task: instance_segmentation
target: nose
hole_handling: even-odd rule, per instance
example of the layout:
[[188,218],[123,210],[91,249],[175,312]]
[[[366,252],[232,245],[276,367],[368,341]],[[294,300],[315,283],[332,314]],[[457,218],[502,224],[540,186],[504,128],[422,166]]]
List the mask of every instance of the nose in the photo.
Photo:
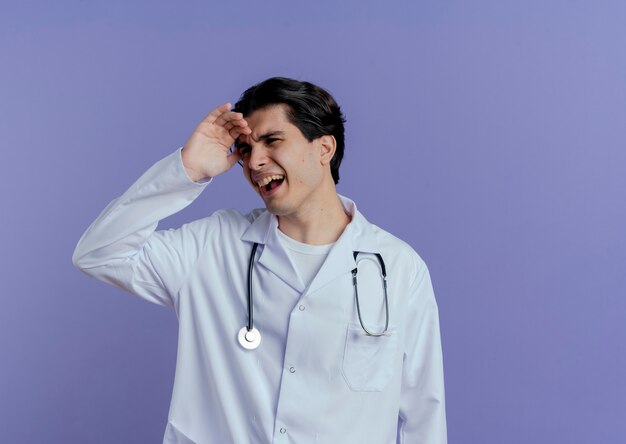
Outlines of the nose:
[[262,144],[258,144],[251,148],[249,157],[248,162],[248,167],[252,170],[259,170],[268,163],[267,151]]

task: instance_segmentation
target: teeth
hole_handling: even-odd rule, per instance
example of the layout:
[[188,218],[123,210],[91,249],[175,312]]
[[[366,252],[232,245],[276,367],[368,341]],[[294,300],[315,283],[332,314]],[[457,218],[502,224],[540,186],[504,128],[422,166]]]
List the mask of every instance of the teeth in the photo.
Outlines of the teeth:
[[261,187],[265,186],[271,182],[273,180],[277,180],[282,179],[285,177],[281,175],[273,175],[271,176],[265,177],[265,178],[258,182],[257,183],[258,186]]

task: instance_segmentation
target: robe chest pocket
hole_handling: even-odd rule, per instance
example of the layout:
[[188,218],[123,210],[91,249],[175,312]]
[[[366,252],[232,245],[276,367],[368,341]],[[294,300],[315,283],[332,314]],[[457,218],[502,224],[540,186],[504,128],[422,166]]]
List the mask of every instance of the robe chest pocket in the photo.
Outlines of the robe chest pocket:
[[[387,335],[376,337],[366,335],[360,324],[350,324],[347,329],[346,340],[343,361],[343,374],[349,387],[355,391],[382,391],[387,385],[393,376],[395,367],[397,342],[397,329],[389,327]],[[376,331],[381,331],[384,326],[371,326]]]

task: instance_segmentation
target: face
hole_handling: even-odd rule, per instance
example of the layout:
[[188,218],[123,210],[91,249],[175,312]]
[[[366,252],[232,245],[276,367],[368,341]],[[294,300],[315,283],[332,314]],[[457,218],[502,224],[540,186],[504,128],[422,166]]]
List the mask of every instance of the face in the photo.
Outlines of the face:
[[242,157],[244,175],[263,200],[268,210],[277,216],[290,216],[306,210],[307,204],[318,201],[323,188],[321,185],[330,173],[324,154],[324,137],[309,142],[297,127],[288,121],[283,104],[255,111],[245,119],[253,133],[240,136],[237,144]]

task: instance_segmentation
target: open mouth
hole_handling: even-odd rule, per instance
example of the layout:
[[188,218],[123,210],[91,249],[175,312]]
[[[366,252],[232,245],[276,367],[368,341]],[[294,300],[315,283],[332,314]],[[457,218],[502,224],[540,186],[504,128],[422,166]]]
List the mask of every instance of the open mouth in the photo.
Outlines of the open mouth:
[[262,196],[266,196],[272,194],[276,189],[280,187],[284,181],[284,176],[280,175],[272,175],[265,178],[258,182],[257,183]]

